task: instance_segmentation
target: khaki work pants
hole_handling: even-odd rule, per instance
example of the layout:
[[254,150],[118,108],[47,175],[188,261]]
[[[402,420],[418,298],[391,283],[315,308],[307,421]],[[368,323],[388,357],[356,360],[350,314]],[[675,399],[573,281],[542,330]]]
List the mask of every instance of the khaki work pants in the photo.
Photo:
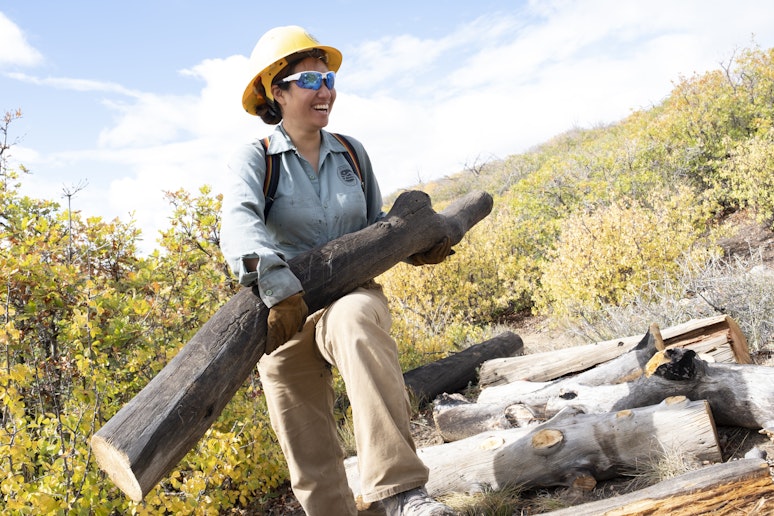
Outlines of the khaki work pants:
[[410,407],[399,364],[396,344],[389,334],[391,319],[386,298],[378,285],[374,284],[359,288],[309,317],[302,330],[289,341],[259,362],[259,372],[266,396],[271,422],[288,464],[293,491],[308,516],[356,515],[355,502],[347,481],[333,413],[334,396],[330,365],[337,367],[344,381],[352,409],[362,496],[364,502],[372,502],[425,484],[428,478],[428,470],[418,457],[410,432]]

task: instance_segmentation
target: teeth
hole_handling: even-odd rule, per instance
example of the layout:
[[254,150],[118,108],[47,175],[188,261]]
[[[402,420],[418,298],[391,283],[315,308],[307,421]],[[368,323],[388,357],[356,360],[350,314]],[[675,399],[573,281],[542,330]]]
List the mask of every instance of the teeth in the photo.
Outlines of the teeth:
[[323,105],[319,105],[313,106],[314,109],[319,110],[328,110],[329,106],[328,104],[321,104]]

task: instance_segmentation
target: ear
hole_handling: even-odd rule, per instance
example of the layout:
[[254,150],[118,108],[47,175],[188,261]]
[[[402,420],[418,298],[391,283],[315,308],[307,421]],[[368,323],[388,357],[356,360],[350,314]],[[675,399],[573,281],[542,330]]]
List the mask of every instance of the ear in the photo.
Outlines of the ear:
[[275,101],[279,103],[280,105],[285,106],[286,100],[284,97],[284,93],[287,91],[282,89],[274,83],[271,88],[271,92],[273,96]]

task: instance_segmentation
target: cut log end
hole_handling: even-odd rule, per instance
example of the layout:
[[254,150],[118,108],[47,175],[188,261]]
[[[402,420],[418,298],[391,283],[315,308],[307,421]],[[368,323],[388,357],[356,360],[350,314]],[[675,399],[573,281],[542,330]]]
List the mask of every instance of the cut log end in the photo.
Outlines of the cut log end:
[[753,364],[749,351],[747,340],[744,334],[734,319],[726,315],[725,322],[727,323],[729,331],[729,341],[736,363],[743,364]]
[[143,491],[132,469],[128,456],[113,445],[107,440],[98,435],[94,435],[91,440],[91,447],[94,453],[97,463],[102,470],[107,473],[109,477],[119,489],[125,493],[130,499],[136,502],[140,502],[145,497]]
[[584,472],[572,480],[571,487],[574,489],[579,490],[585,492],[590,492],[597,486],[597,481],[590,473]]
[[560,430],[552,429],[544,429],[537,432],[532,438],[532,446],[537,453],[546,453],[553,448],[564,441],[564,435]]
[[681,381],[693,379],[696,374],[696,365],[694,361],[696,354],[693,350],[682,348],[672,348],[657,353],[649,360],[645,367],[645,373],[647,377],[658,375],[665,379],[673,381]]

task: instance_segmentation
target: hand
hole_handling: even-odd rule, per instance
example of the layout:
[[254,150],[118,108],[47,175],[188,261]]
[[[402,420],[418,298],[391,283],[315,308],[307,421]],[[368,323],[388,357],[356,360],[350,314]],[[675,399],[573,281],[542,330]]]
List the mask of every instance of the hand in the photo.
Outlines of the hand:
[[455,253],[451,248],[451,243],[449,237],[444,237],[443,239],[430,249],[424,252],[412,255],[408,258],[408,262],[415,266],[430,264],[437,264],[442,262],[450,255]]
[[291,337],[301,329],[308,314],[308,308],[303,298],[303,292],[299,292],[281,301],[269,309],[267,328],[267,337],[265,349],[266,355],[270,354],[276,349],[287,342]]

